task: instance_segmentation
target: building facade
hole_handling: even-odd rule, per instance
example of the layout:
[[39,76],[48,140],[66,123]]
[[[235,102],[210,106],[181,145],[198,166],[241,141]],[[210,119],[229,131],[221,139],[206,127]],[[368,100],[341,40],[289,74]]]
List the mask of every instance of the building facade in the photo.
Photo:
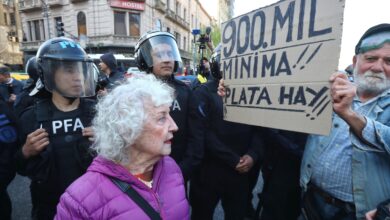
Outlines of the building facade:
[[22,32],[18,8],[18,4],[17,0],[0,0],[0,64],[6,64],[11,66],[11,68],[17,68],[17,66],[21,66],[23,63],[22,56],[22,52],[20,51],[19,42],[22,38]]
[[234,6],[235,0],[218,0],[218,11],[217,15],[218,17],[216,18],[217,22],[219,25],[224,22],[232,18],[234,13]]
[[212,19],[202,7],[197,0],[20,0],[20,10],[23,32],[23,41],[21,44],[21,49],[24,53],[26,57],[35,55],[39,45],[46,40],[57,36],[58,32],[56,28],[57,24],[62,21],[64,30],[65,36],[75,39],[85,48],[88,53],[101,53],[112,52],[131,57],[134,55],[134,48],[140,36],[147,31],[155,29],[167,31],[175,35],[182,57],[184,65],[190,65],[192,59],[193,45],[191,31],[193,29],[210,26]]

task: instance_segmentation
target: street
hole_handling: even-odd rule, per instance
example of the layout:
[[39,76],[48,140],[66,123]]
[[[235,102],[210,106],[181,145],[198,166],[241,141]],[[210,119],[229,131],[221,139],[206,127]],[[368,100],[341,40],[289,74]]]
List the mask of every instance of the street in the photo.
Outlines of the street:
[[16,175],[16,176],[8,188],[8,191],[12,201],[12,219],[15,220],[28,220],[32,218],[30,218],[31,208],[31,200],[29,187],[30,183],[29,179],[25,177],[18,175]]

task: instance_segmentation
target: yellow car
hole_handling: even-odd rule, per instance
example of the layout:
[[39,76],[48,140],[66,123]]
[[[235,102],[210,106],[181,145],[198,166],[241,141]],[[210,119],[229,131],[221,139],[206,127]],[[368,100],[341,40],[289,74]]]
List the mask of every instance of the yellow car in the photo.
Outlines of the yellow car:
[[11,77],[18,80],[23,81],[29,79],[29,75],[27,73],[21,72],[11,72]]

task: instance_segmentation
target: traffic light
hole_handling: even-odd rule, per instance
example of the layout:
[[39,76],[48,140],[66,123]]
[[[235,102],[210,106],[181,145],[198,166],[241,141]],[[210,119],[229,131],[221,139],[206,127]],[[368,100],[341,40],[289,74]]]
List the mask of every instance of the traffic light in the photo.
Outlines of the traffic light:
[[64,36],[64,23],[61,21],[57,21],[56,24],[57,36],[59,37]]

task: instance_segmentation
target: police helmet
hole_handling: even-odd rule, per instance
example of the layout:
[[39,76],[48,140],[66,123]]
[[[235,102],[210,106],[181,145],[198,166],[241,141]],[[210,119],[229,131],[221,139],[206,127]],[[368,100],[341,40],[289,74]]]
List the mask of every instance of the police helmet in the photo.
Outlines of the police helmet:
[[[173,71],[176,72],[180,66],[181,66],[182,62],[179,51],[177,47],[176,40],[174,36],[170,32],[156,31],[149,31],[142,36],[139,40],[135,47],[135,58],[137,65],[140,70],[148,73],[152,73],[153,63],[153,55],[159,57],[161,62],[170,61],[174,61],[175,65]],[[172,49],[168,52],[160,51],[161,52],[155,51],[159,44],[165,44],[169,45]]]
[[79,44],[72,40],[64,37],[60,37],[51,39],[43,43],[38,50],[36,57],[39,76],[47,91],[51,92],[55,91],[65,97],[71,98],[86,97],[95,95],[95,84],[96,72],[93,67],[93,63],[86,53]]
[[29,58],[26,64],[25,71],[29,76],[29,78],[33,80],[35,83],[38,80],[39,76],[37,66],[36,57],[34,56],[30,58]]
[[211,57],[210,67],[212,76],[217,79],[221,79],[222,77],[222,71],[220,70],[221,64],[220,66],[221,58],[221,44],[222,43],[218,44],[216,48],[215,48]]

